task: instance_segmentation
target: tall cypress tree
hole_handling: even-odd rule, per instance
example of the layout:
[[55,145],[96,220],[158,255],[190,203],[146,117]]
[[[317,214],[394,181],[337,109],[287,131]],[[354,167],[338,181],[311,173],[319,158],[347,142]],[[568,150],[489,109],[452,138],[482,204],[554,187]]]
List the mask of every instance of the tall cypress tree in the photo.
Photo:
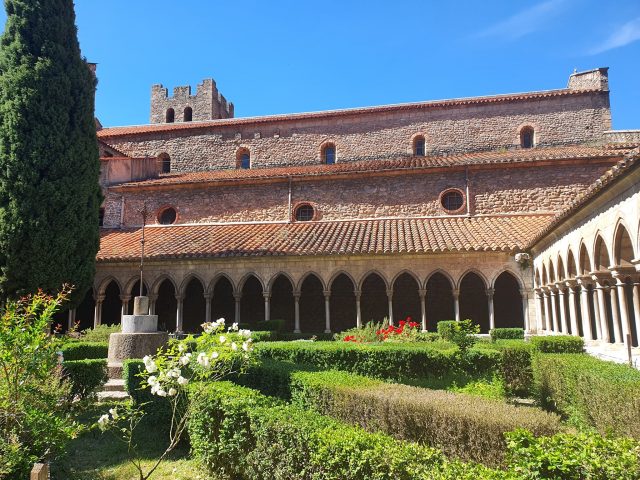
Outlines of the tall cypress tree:
[[95,256],[99,247],[98,219],[101,196],[99,185],[99,164],[94,115],[94,97],[96,82],[79,50],[73,0],[5,0],[7,22],[0,43],[0,295],[7,298],[41,289],[51,292],[59,289],[64,282],[76,286],[72,300],[75,304],[82,298],[92,282],[95,270]]

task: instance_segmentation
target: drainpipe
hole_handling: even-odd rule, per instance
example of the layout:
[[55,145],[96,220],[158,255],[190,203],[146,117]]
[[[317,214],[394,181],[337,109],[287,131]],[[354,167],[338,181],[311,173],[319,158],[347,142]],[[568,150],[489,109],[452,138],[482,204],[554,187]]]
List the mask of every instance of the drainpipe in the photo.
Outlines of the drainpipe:
[[466,207],[467,213],[466,211],[467,216],[470,216],[470,201],[469,184],[468,167],[465,167],[465,185],[466,203]]
[[288,187],[288,223],[292,223],[292,214],[291,210],[292,206],[292,179],[290,175],[288,178],[289,182]]
[[123,196],[122,194],[121,202],[120,221],[120,228],[123,228],[124,220],[125,199],[125,198],[124,194]]

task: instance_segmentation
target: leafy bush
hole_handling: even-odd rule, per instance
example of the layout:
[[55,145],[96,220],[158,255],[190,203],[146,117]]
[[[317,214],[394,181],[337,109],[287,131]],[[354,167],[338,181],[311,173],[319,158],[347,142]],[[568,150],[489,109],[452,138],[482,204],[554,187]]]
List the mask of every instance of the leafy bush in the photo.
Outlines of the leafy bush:
[[108,343],[90,342],[72,342],[64,344],[61,349],[65,361],[72,361],[88,359],[106,359],[108,355]]
[[385,318],[383,322],[375,322],[371,321],[366,323],[360,328],[354,327],[335,334],[334,337],[336,341],[345,341],[345,338],[354,337],[358,343],[374,343],[379,341],[379,337],[378,333],[380,330],[388,327],[388,319]]
[[65,361],[63,364],[64,377],[69,379],[71,386],[71,394],[72,398],[77,396],[82,399],[87,398],[98,390],[107,380],[107,359],[86,359],[84,360],[77,360]]
[[529,407],[518,407],[501,402],[480,397],[389,383],[340,371],[300,372],[291,373],[291,389],[292,401],[303,407],[315,409],[321,413],[345,422],[357,424],[369,431],[382,431],[398,439],[418,442],[441,449],[446,455],[496,466],[502,464],[506,447],[504,434],[517,428],[527,428],[539,434],[552,434],[560,431],[561,427],[557,416]]
[[236,383],[260,391],[262,394],[282,398],[280,399],[289,400],[291,396],[291,375],[295,372],[301,370],[312,370],[308,366],[286,362],[276,361],[265,359],[260,362],[248,367],[247,371],[240,375],[233,376],[229,379]]
[[334,334],[328,333],[305,333],[283,332],[278,332],[277,336],[277,340],[282,341],[308,340],[327,341],[333,340]]
[[504,382],[505,392],[511,396],[528,396],[532,393],[533,385],[532,350],[531,344],[513,341],[504,343],[498,347],[501,353],[500,372],[502,378]]
[[479,325],[475,325],[469,318],[465,320],[457,321],[438,321],[437,328],[438,333],[442,339],[452,342],[458,346],[463,353],[470,348],[477,340],[474,335],[479,333],[480,329]]
[[108,344],[110,335],[112,333],[121,333],[121,325],[99,325],[91,329],[87,329],[82,331],[82,335],[80,338],[81,341],[90,342],[100,342]]
[[257,342],[276,341],[278,338],[278,332],[272,331],[252,331],[252,336],[253,342]]
[[604,437],[594,433],[584,433],[576,434],[562,433],[549,437],[537,437],[526,431],[520,430],[507,435],[509,465],[509,469],[517,472],[527,478],[535,479],[592,480],[632,480],[640,478],[640,444],[632,439]]
[[262,321],[258,321],[253,329],[255,331],[268,331],[279,332],[283,330],[285,325],[285,321],[280,319],[274,319],[272,320]]
[[541,404],[549,409],[556,410],[577,426],[590,426],[605,434],[610,432],[618,435],[631,437],[640,440],[640,371],[626,365],[603,361],[585,354],[539,354],[534,356],[534,372]]
[[531,338],[531,342],[537,350],[543,353],[580,353],[584,352],[584,341],[582,337],[564,335],[552,336],[535,336]]
[[334,479],[396,479],[401,480],[420,479],[507,479],[515,477],[509,473],[491,470],[481,466],[448,460],[437,450],[411,443],[398,441],[383,434],[374,434],[294,406],[282,406],[252,390],[222,382],[207,385],[206,390],[198,390],[198,397],[193,399],[193,414],[188,427],[194,455],[204,463],[212,473],[225,477],[264,480],[276,478],[325,480]]
[[524,329],[520,328],[495,328],[490,331],[490,334],[492,341],[508,339],[524,339]]

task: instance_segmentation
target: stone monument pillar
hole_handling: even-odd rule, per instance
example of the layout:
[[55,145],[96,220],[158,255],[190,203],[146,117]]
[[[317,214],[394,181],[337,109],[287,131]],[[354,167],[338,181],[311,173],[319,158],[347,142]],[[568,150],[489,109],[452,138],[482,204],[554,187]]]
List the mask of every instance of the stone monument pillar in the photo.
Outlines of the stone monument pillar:
[[149,298],[145,296],[134,297],[134,315],[122,315],[121,332],[111,334],[109,339],[108,358],[108,369],[110,378],[121,378],[123,360],[132,358],[141,359],[146,355],[154,355],[160,347],[166,344],[168,340],[168,332],[159,332],[157,328],[158,315],[149,315]]

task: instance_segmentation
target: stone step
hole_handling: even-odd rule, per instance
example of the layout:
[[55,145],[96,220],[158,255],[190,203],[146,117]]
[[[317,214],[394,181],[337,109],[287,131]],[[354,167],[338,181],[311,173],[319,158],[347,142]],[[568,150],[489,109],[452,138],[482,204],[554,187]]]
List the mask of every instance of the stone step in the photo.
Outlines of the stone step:
[[103,391],[120,391],[124,392],[125,390],[124,380],[122,379],[110,379],[104,384],[103,389]]
[[109,361],[107,366],[108,370],[108,375],[109,379],[121,379],[122,377],[123,367],[122,362],[119,362]]
[[97,393],[98,401],[119,400],[123,400],[129,398],[129,395],[124,391],[102,391]]

